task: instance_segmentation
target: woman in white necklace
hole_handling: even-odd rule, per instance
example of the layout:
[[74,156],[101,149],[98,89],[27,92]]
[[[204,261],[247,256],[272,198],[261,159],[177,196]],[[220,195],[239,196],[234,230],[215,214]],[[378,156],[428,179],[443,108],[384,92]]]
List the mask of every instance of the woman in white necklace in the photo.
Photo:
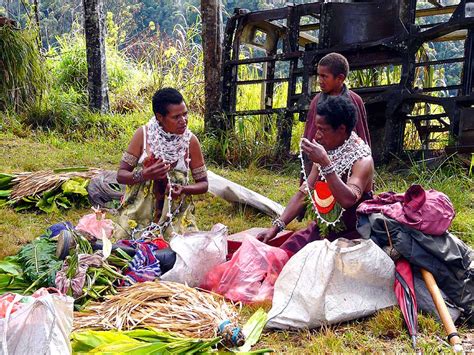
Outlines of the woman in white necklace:
[[[313,140],[302,139],[300,156],[304,181],[299,190],[291,199],[282,215],[273,221],[271,228],[260,234],[259,238],[266,242],[273,238],[304,209],[307,199],[316,219],[305,229],[294,233],[281,247],[291,256],[310,242],[324,238],[331,241],[341,237],[349,239],[361,238],[356,229],[356,208],[364,200],[371,198],[373,185],[374,167],[370,147],[352,131],[356,122],[355,106],[348,100],[340,96],[330,96],[325,101],[318,103],[315,122],[316,132]],[[303,151],[313,163],[310,175],[306,176],[302,157]]]
[[[119,224],[122,228],[117,232],[117,238],[124,239],[132,237],[139,237],[136,232],[148,227],[153,223],[155,227],[166,239],[170,238],[173,232],[181,234],[187,231],[193,231],[197,230],[193,214],[194,208],[190,196],[207,192],[208,186],[206,168],[199,141],[195,135],[187,128],[187,108],[182,96],[177,90],[170,88],[165,88],[157,91],[153,97],[152,103],[154,115],[146,125],[137,129],[126,151],[123,155],[117,175],[117,182],[127,185],[126,193],[120,209]],[[189,169],[195,183],[189,183]]]

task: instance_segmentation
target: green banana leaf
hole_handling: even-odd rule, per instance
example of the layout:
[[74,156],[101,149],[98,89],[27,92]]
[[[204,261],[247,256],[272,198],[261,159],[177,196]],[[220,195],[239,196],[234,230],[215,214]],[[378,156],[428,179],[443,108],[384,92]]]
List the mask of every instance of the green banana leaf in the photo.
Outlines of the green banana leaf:
[[88,194],[87,190],[86,188],[90,180],[77,177],[76,178],[72,178],[67,181],[63,183],[61,187],[63,192],[66,194],[78,194],[83,196],[87,196]]
[[6,198],[4,197],[8,198],[10,195],[12,190],[0,190],[0,198]]
[[12,181],[15,177],[15,175],[0,173],[0,189],[8,189],[11,187],[12,183]]
[[242,331],[245,337],[245,344],[239,348],[239,352],[249,352],[252,346],[256,344],[260,338],[262,332],[267,322],[268,317],[267,313],[262,309],[264,308],[259,308],[248,320],[244,326],[243,325]]
[[208,351],[220,341],[220,338],[208,339],[196,339],[179,337],[165,332],[156,331],[150,327],[145,329],[137,329],[129,331],[88,331],[74,332],[72,335],[72,348],[75,353],[83,352],[98,353],[123,353],[139,355],[152,354],[185,353],[190,354],[204,351]]
[[23,272],[21,266],[18,261],[18,259],[15,255],[14,257],[8,257],[0,261],[0,294],[9,292],[22,293],[28,288],[30,282],[25,281],[23,276]]

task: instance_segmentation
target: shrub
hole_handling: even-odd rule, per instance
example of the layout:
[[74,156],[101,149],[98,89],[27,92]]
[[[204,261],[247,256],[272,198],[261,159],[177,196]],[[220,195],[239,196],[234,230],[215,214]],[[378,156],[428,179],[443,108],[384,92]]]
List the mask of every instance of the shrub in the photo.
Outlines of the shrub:
[[0,111],[11,110],[18,112],[24,111],[29,106],[36,103],[41,96],[45,88],[46,82],[46,78],[44,74],[43,63],[36,42],[36,36],[34,31],[17,29],[10,25],[4,25],[0,30]]

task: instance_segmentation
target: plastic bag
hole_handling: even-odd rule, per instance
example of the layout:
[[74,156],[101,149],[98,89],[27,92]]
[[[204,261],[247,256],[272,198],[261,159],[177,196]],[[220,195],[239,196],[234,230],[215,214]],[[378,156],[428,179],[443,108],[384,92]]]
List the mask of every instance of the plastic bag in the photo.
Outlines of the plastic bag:
[[234,254],[231,260],[210,270],[201,286],[202,288],[213,291],[220,294],[233,301],[240,301],[248,303],[253,302],[258,302],[272,299],[274,286],[279,274],[288,260],[288,255],[284,250],[264,244],[254,237],[249,236],[244,239],[241,246]]
[[[71,349],[69,340],[72,329],[73,321],[73,298],[59,294],[50,294],[44,289],[40,289],[34,295],[39,297],[16,295],[10,305],[10,309],[6,312],[5,318],[0,319],[0,355],[17,354],[66,354],[71,353]],[[13,314],[11,311],[14,307],[20,305]]]
[[330,243],[327,239],[310,243],[293,256],[285,266],[276,283],[273,304],[268,316],[267,328],[287,329],[292,328],[310,328],[352,320],[369,315],[380,309],[395,305],[397,301],[393,289],[395,267],[393,261],[373,241],[360,239],[351,241],[341,238]]
[[88,214],[83,216],[79,221],[75,229],[79,231],[85,232],[98,239],[102,239],[104,234],[108,239],[112,235],[114,228],[113,221],[109,219],[105,219],[105,213],[98,210],[94,213]]
[[222,224],[217,224],[209,231],[191,232],[184,235],[175,235],[170,242],[170,247],[176,254],[176,260],[172,269],[164,274],[161,279],[165,281],[172,281],[186,284],[191,287],[199,286],[207,272],[215,266],[225,262],[227,253],[227,227]]

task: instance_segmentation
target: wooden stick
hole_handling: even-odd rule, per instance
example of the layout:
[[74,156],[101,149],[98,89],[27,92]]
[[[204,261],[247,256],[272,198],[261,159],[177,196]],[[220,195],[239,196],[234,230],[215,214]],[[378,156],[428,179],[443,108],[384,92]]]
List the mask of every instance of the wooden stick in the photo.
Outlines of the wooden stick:
[[434,303],[444,327],[446,332],[448,335],[448,339],[453,348],[454,352],[463,352],[461,338],[457,334],[457,330],[451,317],[449,313],[448,309],[439,289],[437,284],[432,274],[428,271],[422,268],[420,268],[421,273],[424,281],[430,293]]

